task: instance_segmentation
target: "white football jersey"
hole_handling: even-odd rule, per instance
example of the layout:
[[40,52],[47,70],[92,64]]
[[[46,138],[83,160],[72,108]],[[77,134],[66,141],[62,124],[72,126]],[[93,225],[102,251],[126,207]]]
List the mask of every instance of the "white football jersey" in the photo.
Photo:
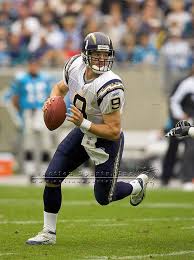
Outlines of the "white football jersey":
[[[63,77],[64,83],[68,86],[71,101],[77,108],[81,110],[85,118],[86,118],[92,122],[98,124],[103,123],[103,119],[102,115],[111,113],[118,110],[122,111],[124,103],[124,87],[120,77],[111,71],[104,72],[94,79],[86,82],[84,76],[86,66],[83,60],[81,55],[76,55],[69,60],[65,65],[63,72]],[[108,158],[108,156],[102,149],[94,147],[97,140],[96,136],[88,132],[84,132],[84,137],[82,141],[82,144],[85,148],[91,159],[97,164],[104,163]]]
[[69,88],[70,100],[77,108],[81,110],[85,117],[89,120],[94,123],[103,123],[102,114],[107,114],[111,113],[120,109],[122,111],[124,103],[124,87],[120,78],[120,77],[111,71],[106,72],[100,75],[96,79],[86,82],[84,78],[84,74],[86,69],[86,66],[82,59],[81,55],[76,55],[69,60],[66,64],[63,71],[63,78],[64,82]]

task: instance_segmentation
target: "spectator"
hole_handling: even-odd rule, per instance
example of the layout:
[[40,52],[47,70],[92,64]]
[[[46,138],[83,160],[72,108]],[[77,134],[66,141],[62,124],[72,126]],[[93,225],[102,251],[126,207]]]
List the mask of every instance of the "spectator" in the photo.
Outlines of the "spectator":
[[179,30],[179,28],[177,32],[176,30],[170,32],[169,38],[164,45],[161,50],[161,53],[165,59],[167,68],[171,70],[184,70],[189,69],[192,55],[191,49],[188,42],[181,38],[181,35]]
[[62,49],[64,45],[64,37],[63,33],[58,26],[51,21],[52,22],[47,23],[47,24],[45,28],[45,32],[47,36],[46,39],[48,44],[54,49]]
[[135,47],[136,39],[134,35],[133,34],[129,34],[122,38],[121,43],[121,48],[115,51],[115,59],[119,62],[132,62],[134,49]]
[[92,19],[93,20],[89,20],[85,25],[85,28],[83,30],[83,36],[84,38],[87,34],[97,31],[101,31],[102,29],[100,28],[103,28],[103,21],[101,21],[101,23],[97,21]]
[[134,51],[132,57],[132,63],[135,64],[145,64],[156,65],[159,57],[159,54],[157,50],[153,45],[149,43],[149,35],[145,33],[142,33],[139,37],[139,44],[134,49]]
[[110,11],[110,14],[107,21],[107,27],[103,29],[102,27],[102,29],[112,40],[114,44],[115,49],[118,49],[120,46],[121,40],[126,31],[126,26],[123,21],[122,18],[121,8],[119,4],[117,3],[113,5]]
[[164,29],[163,30],[162,25],[160,21],[161,20],[155,19],[151,20],[150,21],[150,43],[154,45],[155,48],[159,50],[162,46],[163,45],[165,40],[166,40],[166,33]]
[[[186,8],[184,9],[184,0],[178,0],[166,1],[149,0],[141,1],[134,0],[128,1],[108,0],[67,0],[45,1],[35,0],[33,1],[13,1],[2,1],[0,4],[1,9],[0,14],[0,26],[15,35],[19,43],[15,43],[17,52],[12,51],[8,47],[8,55],[12,56],[9,60],[16,60],[15,56],[26,56],[26,52],[35,53],[39,56],[46,57],[45,61],[50,60],[47,64],[53,66],[61,63],[65,54],[65,59],[78,52],[80,47],[80,43],[85,35],[91,32],[100,30],[103,31],[113,39],[114,45],[117,50],[116,59],[120,62],[130,59],[135,47],[135,54],[137,59],[134,63],[139,63],[138,59],[143,60],[142,53],[146,56],[146,63],[158,64],[158,50],[162,49],[163,56],[163,45],[168,45],[169,40],[165,44],[166,35],[166,31],[173,34],[177,33],[181,35],[178,39],[183,42],[179,45],[179,54],[183,57],[189,48],[194,46],[193,39],[193,17],[191,21],[191,13],[193,13],[193,5],[190,0],[185,3]],[[135,46],[133,41],[141,34],[149,34],[149,40],[145,49],[138,40]],[[6,46],[12,47],[8,36],[1,45],[1,52],[5,53]],[[26,62],[19,58],[17,62],[9,62],[12,65]],[[165,22],[165,16],[167,12],[167,8],[170,8]],[[44,33],[47,37],[41,37]],[[182,38],[186,40],[184,44]]]
[[66,16],[63,20],[63,28],[62,26],[64,37],[64,47],[62,48],[66,49],[66,46],[67,42],[71,42],[71,48],[69,48],[73,51],[79,52],[81,47],[81,39],[80,32],[78,30],[76,20],[74,16]]
[[0,40],[0,66],[8,66],[10,63],[10,58],[6,49],[6,45],[5,42]]
[[9,29],[11,25],[11,21],[7,13],[0,11],[0,26],[5,28],[6,30],[10,30]]
[[150,32],[151,30],[153,20],[160,20],[161,22],[163,15],[162,17],[162,13],[158,6],[156,1],[154,0],[149,0],[147,1],[146,1],[143,7],[142,14],[140,29],[140,32]]
[[186,23],[184,27],[182,35],[184,39],[188,41],[193,49],[194,45],[194,6],[192,9],[191,16],[191,20]]
[[17,7],[14,1],[10,1],[4,0],[5,1],[1,1],[0,4],[0,9],[2,13],[6,15],[6,17],[8,16],[10,21],[12,22],[16,20],[18,17],[18,12]]
[[[65,3],[65,14],[68,15],[78,15],[80,13],[82,1],[70,0],[66,0]],[[50,1],[53,2],[55,1]]]
[[11,32],[14,34],[19,34],[23,33],[23,29],[24,27],[26,31],[25,32],[26,36],[28,35],[30,38],[33,33],[37,33],[38,32],[40,28],[40,24],[39,20],[35,17],[30,16],[30,13],[28,7],[25,5],[21,5],[19,8],[19,19],[12,24],[11,28]]
[[132,1],[128,1],[124,2],[124,1],[121,2],[126,4],[124,5],[123,3],[122,8],[123,6],[124,19],[128,17],[128,16],[139,17],[140,15],[140,10],[141,4],[140,2],[135,0],[130,0]]
[[7,37],[7,32],[5,28],[4,27],[0,27],[0,66],[9,66],[10,64],[10,57],[8,51],[7,39],[8,35]]
[[10,34],[8,38],[8,53],[10,57],[11,61],[10,65],[11,64],[13,66],[20,64],[24,64],[27,60],[29,55],[29,53],[25,45],[23,45],[21,39],[19,35],[15,34]]
[[182,0],[172,0],[171,3],[171,10],[169,14],[167,15],[166,20],[166,25],[169,32],[171,32],[171,29],[172,31],[175,26],[179,32],[182,33],[185,25],[187,22],[191,20],[191,16],[190,13],[184,10],[184,1]]
[[51,65],[49,66],[53,65],[53,61],[55,58],[55,52],[51,46],[47,43],[47,37],[45,33],[43,31],[40,35],[40,42],[38,47],[35,51],[31,53],[33,55],[39,59],[42,65],[46,66]]
[[137,35],[137,34],[140,30],[140,22],[137,16],[128,16],[125,22],[126,26],[126,33],[128,33],[132,34]]
[[99,10],[98,11],[97,6],[90,1],[86,1],[82,6],[82,7],[81,11],[77,19],[78,28],[82,33],[84,30],[85,25],[89,23],[89,21],[93,20],[98,21],[102,20],[101,19],[101,14]]
[[44,13],[40,19],[41,27],[39,31],[33,34],[28,45],[28,49],[30,52],[34,52],[40,47],[42,35],[43,36],[44,34],[46,38],[47,33],[47,29],[45,29],[51,25],[49,24],[54,24],[54,18],[52,13]]

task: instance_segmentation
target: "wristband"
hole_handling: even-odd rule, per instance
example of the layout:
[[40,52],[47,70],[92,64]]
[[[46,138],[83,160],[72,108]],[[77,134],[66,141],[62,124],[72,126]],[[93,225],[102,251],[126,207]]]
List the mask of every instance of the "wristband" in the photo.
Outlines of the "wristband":
[[193,138],[194,138],[194,127],[192,127],[194,126],[190,127],[188,131],[188,135]]
[[83,119],[83,120],[80,126],[81,129],[89,131],[88,130],[90,129],[92,122],[86,119]]

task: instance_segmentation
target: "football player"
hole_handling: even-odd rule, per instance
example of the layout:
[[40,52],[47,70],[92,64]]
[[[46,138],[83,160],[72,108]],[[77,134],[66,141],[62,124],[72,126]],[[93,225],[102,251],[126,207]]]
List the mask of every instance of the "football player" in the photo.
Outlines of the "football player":
[[39,62],[36,57],[30,56],[28,62],[28,67],[27,71],[17,73],[15,79],[12,83],[10,89],[11,92],[10,97],[14,106],[18,112],[22,121],[20,135],[20,143],[19,141],[21,156],[21,167],[24,172],[28,175],[31,182],[33,182],[33,175],[39,175],[41,171],[40,166],[41,162],[43,167],[43,165],[50,160],[51,138],[51,133],[46,129],[42,119],[42,107],[45,101],[49,96],[51,89],[51,79],[45,74],[40,72],[40,66]]
[[75,124],[75,127],[59,145],[51,161],[45,174],[45,179],[46,183],[43,196],[44,200],[44,223],[43,230],[34,237],[27,240],[26,243],[31,245],[38,244],[56,244],[56,228],[57,216],[61,206],[61,183],[67,175],[90,158],[95,163],[95,177],[94,192],[97,202],[101,205],[107,205],[114,201],[120,200],[130,195],[130,201],[131,205],[136,206],[141,203],[145,195],[146,187],[148,180],[148,176],[142,172],[135,180],[128,183],[117,181],[118,173],[123,150],[124,138],[121,126],[121,115],[124,103],[124,86],[120,77],[111,71],[114,59],[114,52],[112,42],[110,38],[101,32],[96,32],[88,34],[84,41],[81,55],[73,56],[66,64],[63,71],[63,79],[54,86],[51,92],[50,97],[45,103],[43,110],[44,112],[56,96],[65,96],[68,91],[72,102],[71,107],[67,114],[67,120]]

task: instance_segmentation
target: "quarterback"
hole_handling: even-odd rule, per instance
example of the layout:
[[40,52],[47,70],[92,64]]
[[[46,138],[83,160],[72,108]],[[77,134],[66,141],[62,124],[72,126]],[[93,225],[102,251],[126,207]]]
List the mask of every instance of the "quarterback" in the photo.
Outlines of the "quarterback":
[[43,196],[44,204],[44,223],[43,230],[34,237],[27,240],[26,243],[31,245],[52,244],[56,244],[56,231],[57,215],[61,206],[61,182],[74,170],[90,158],[95,163],[95,176],[94,193],[96,201],[101,205],[107,205],[114,201],[120,200],[130,195],[130,201],[131,205],[136,206],[141,203],[144,197],[148,180],[148,176],[142,172],[135,180],[128,182],[117,181],[124,143],[124,138],[121,126],[121,115],[124,103],[124,86],[120,77],[111,71],[114,59],[114,52],[111,39],[100,31],[88,34],[84,40],[81,54],[73,57],[66,63],[63,72],[63,79],[54,86],[51,92],[50,97],[44,104],[43,111],[46,110],[52,101],[56,96],[60,96],[64,97],[68,91],[72,104],[70,109],[67,114],[67,120],[73,123],[75,127],[65,138],[59,145],[51,161],[45,174],[45,181],[46,183]]

